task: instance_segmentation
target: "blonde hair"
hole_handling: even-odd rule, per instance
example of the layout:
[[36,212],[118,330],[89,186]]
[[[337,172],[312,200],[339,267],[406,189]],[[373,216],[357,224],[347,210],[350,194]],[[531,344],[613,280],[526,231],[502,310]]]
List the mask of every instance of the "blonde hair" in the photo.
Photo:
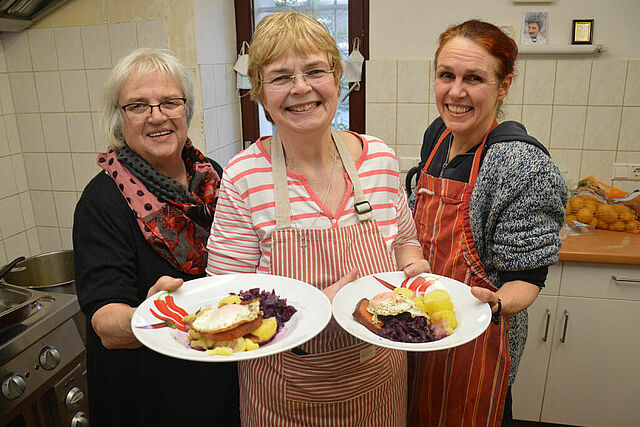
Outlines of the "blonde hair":
[[144,76],[158,71],[171,77],[180,88],[186,101],[185,108],[185,115],[188,127],[193,116],[194,96],[194,90],[189,71],[185,65],[180,62],[176,56],[167,49],[147,48],[140,48],[119,60],[113,68],[106,79],[101,105],[101,122],[109,147],[116,149],[125,145],[123,133],[124,121],[118,103],[120,92],[127,78],[134,72],[140,76]]
[[249,51],[249,59],[248,74],[252,87],[250,93],[252,99],[257,102],[263,103],[264,99],[262,71],[263,67],[277,60],[290,51],[303,55],[307,55],[317,52],[327,53],[329,65],[334,71],[335,86],[339,86],[339,81],[343,71],[340,52],[333,37],[329,33],[326,27],[318,21],[306,15],[295,12],[276,12],[265,17],[257,24]]

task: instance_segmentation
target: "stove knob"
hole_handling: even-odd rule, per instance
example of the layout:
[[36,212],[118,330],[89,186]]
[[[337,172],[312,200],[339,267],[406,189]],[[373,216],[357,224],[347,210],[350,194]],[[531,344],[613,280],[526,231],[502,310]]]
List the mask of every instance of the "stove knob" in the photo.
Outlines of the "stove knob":
[[22,395],[26,388],[26,383],[25,378],[21,375],[17,373],[11,373],[3,378],[1,387],[3,396],[8,399],[12,400],[17,398]]
[[78,387],[74,387],[69,390],[66,396],[65,401],[66,406],[69,410],[73,410],[79,407],[84,399],[84,393]]
[[70,427],[88,427],[89,425],[89,421],[86,413],[82,411],[80,411],[75,414],[70,423]]
[[53,370],[60,364],[61,358],[59,351],[53,346],[49,345],[41,350],[39,357],[39,361],[41,366],[46,370]]

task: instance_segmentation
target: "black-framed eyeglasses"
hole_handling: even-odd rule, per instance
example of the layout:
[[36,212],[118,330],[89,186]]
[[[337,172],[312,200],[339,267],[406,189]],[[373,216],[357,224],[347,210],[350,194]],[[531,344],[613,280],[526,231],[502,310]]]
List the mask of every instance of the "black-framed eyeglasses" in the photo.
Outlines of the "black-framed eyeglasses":
[[124,112],[127,118],[134,123],[144,123],[153,113],[153,108],[157,107],[160,113],[170,119],[182,117],[185,111],[186,98],[170,98],[158,104],[154,105],[138,102],[130,103],[120,107]]
[[284,75],[276,76],[270,80],[262,80],[261,83],[270,85],[273,89],[280,90],[288,90],[292,88],[297,78],[302,77],[307,84],[314,85],[320,85],[329,82],[335,70],[314,69],[305,73],[301,73],[296,75]]

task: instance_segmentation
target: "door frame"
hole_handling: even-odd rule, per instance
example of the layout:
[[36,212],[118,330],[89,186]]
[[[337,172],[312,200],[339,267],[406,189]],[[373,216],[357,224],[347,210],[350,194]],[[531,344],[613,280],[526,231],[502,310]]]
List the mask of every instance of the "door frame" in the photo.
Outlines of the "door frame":
[[[369,0],[348,0],[349,24],[349,43],[352,47],[355,36],[360,39],[360,51],[365,60],[369,60]],[[259,138],[260,130],[257,104],[251,100],[248,94],[249,90],[241,89],[240,96],[243,148],[245,148]],[[236,27],[236,51],[240,52],[244,40],[250,43],[255,25],[253,0],[234,0]],[[366,126],[365,117],[366,67],[363,66],[362,77],[359,91],[352,91],[349,97],[349,129],[359,133],[365,133]]]

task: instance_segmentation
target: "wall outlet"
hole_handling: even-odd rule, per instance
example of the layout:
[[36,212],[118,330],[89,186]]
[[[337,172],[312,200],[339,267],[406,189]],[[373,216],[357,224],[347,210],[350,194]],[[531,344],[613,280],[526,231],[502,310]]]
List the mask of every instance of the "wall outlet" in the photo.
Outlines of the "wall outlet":
[[618,163],[614,163],[613,168],[612,175],[612,179],[617,180],[640,181],[640,164],[632,164]]

